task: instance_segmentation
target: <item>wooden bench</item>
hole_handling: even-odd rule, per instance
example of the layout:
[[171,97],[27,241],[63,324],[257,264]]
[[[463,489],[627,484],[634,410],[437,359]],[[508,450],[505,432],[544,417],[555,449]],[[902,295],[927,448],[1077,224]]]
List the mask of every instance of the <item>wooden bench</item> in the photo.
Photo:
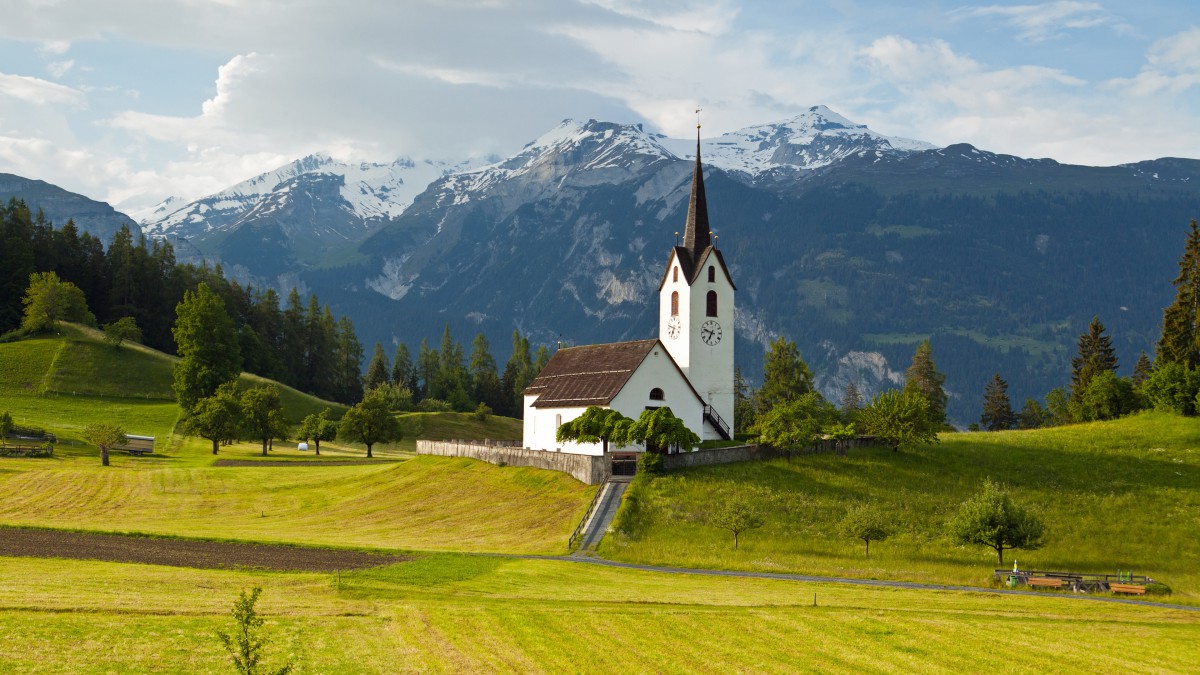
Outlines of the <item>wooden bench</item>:
[[1031,577],[1026,580],[1027,585],[1031,587],[1061,588],[1063,585],[1063,579],[1044,577]]
[[1146,587],[1141,585],[1132,584],[1110,583],[1109,586],[1109,590],[1114,593],[1120,593],[1140,595],[1144,595],[1146,592]]

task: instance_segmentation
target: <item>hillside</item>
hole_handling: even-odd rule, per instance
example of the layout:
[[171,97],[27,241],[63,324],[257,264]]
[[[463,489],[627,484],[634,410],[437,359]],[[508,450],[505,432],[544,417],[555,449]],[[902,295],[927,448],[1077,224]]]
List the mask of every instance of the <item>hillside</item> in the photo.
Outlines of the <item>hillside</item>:
[[[777,571],[974,585],[990,584],[996,553],[985,547],[957,548],[945,535],[942,526],[987,477],[1007,484],[1014,498],[1037,512],[1049,527],[1048,543],[1042,550],[1006,552],[1007,565],[1015,558],[1023,568],[1108,573],[1127,568],[1165,582],[1175,590],[1172,602],[1200,603],[1200,573],[1192,562],[1200,557],[1200,431],[1194,420],[1158,413],[1146,413],[1115,421],[1040,430],[943,435],[942,444],[896,453],[880,448],[853,449],[846,457],[821,455],[694,469],[636,481],[616,522],[617,533],[601,543],[603,557],[655,564]],[[693,518],[725,490],[744,490],[753,486],[772,490],[776,498],[762,501],[768,514],[764,528],[742,534],[739,551],[733,551],[730,533],[701,524]],[[891,520],[897,533],[885,542],[872,542],[870,559],[864,557],[862,543],[840,535],[836,528],[849,506],[863,501],[878,504]]]

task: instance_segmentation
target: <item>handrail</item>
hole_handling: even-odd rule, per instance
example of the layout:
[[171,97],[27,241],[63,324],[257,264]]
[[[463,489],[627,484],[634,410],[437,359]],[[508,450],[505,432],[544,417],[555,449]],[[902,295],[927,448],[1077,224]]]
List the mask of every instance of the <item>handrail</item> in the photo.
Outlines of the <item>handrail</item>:
[[729,425],[720,416],[711,405],[705,404],[703,410],[704,415],[721,431],[726,440],[732,439]]
[[568,550],[574,548],[575,543],[593,512],[608,483],[601,483],[589,505],[587,510],[571,536],[568,543]]

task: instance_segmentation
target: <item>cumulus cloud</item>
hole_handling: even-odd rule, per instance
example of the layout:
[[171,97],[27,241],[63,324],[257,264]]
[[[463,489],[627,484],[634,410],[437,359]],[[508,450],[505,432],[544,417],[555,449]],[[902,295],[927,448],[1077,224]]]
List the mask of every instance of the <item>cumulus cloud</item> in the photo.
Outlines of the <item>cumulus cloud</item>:
[[1130,78],[1114,78],[1107,85],[1138,97],[1146,97],[1161,93],[1179,94],[1200,84],[1200,27],[1193,27],[1183,32],[1154,42],[1147,55],[1146,62],[1137,76]]
[[1018,38],[1031,42],[1039,42],[1063,36],[1069,31],[1109,25],[1114,26],[1124,25],[1117,17],[1111,14],[1099,3],[1074,0],[1057,0],[1053,2],[1027,5],[997,5],[963,8],[952,12],[952,16],[963,18],[989,18],[996,17],[1018,28]]

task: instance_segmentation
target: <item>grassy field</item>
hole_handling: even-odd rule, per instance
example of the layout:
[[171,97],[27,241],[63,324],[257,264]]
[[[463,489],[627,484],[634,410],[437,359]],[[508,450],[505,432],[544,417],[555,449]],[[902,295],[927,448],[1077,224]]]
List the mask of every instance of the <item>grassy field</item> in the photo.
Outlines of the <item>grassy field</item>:
[[231,628],[228,609],[239,591],[257,584],[265,588],[259,607],[267,619],[269,664],[291,657],[303,672],[726,672],[732,670],[762,672],[1188,672],[1200,658],[1200,617],[1197,613],[1053,598],[875,589],[754,579],[729,579],[633,571],[551,561],[435,555],[410,563],[336,575],[178,569],[146,565],[11,558],[0,563],[0,671],[61,673],[230,672],[213,630]]
[[[821,455],[695,469],[639,481],[631,488],[617,524],[618,532],[601,543],[604,557],[638,562],[977,585],[989,583],[996,560],[991,548],[954,546],[943,533],[944,523],[986,477],[1006,483],[1015,499],[1036,511],[1048,525],[1049,542],[1042,550],[1007,552],[1007,565],[1016,557],[1022,568],[1108,573],[1124,568],[1159,579],[1174,588],[1173,602],[1200,603],[1200,429],[1193,419],[1150,413],[1111,422],[1026,432],[947,434],[941,444],[897,453],[881,448],[856,449],[844,457]],[[700,523],[694,515],[721,491],[748,485],[768,487],[775,496],[763,503],[768,513],[764,527],[743,534],[740,549],[734,552],[730,533]],[[851,504],[862,501],[878,503],[888,514],[898,532],[888,541],[872,543],[870,559],[864,557],[862,542],[841,537],[836,526]]]

